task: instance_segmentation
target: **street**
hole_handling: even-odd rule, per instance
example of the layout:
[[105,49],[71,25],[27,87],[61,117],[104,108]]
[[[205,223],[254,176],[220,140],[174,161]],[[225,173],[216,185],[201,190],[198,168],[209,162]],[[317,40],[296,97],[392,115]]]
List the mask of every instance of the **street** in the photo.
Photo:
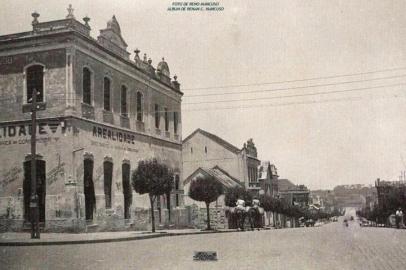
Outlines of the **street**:
[[[1,261],[2,269],[166,269],[316,269],[366,269],[371,270],[404,269],[406,265],[406,231],[393,229],[379,228],[361,228],[355,221],[349,223],[349,227],[343,226],[342,217],[339,222],[331,223],[320,227],[270,230],[203,235],[168,237],[146,240],[110,243],[51,246],[17,247],[1,247]],[[193,251],[217,251],[218,261],[210,262],[193,261]]]

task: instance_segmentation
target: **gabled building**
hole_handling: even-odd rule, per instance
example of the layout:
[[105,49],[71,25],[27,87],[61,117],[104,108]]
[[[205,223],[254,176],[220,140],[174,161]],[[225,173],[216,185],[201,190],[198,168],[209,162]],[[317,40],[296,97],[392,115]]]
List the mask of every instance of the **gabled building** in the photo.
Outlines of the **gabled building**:
[[[243,187],[243,183],[240,182],[225,171],[217,165],[212,168],[205,168],[199,167],[198,169],[185,179],[184,183],[184,190],[185,194],[184,201],[186,205],[190,205],[195,204],[202,208],[206,205],[202,202],[197,202],[192,199],[188,196],[190,185],[192,181],[199,177],[205,177],[210,176],[217,180],[218,182],[222,184],[226,194],[227,189],[238,187]],[[224,207],[225,205],[224,199],[225,193],[219,197],[215,203],[216,207]]]
[[218,166],[233,178],[242,183],[244,187],[258,193],[261,188],[261,186],[258,180],[258,166],[260,165],[260,161],[257,157],[257,150],[252,139],[248,140],[241,148],[236,147],[223,139],[213,134],[201,129],[197,129],[183,140],[182,145],[183,171],[184,181],[197,170],[200,168],[211,168]]

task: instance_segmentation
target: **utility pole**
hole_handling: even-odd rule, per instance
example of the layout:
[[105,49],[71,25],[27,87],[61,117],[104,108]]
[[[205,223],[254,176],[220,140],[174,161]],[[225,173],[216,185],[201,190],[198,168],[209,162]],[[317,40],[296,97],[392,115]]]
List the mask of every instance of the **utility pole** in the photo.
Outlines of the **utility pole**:
[[38,93],[36,88],[32,88],[32,97],[27,101],[32,103],[23,106],[23,113],[31,112],[31,180],[30,184],[31,188],[30,201],[29,206],[30,210],[31,232],[31,239],[40,239],[39,224],[39,203],[37,191],[37,187],[36,148],[36,137],[37,125],[36,112],[40,110],[45,110],[46,107],[44,102],[37,103],[37,99]]
[[34,87],[32,93],[31,116],[31,121],[32,125],[31,130],[31,189],[30,208],[31,230],[31,239],[40,239],[39,222],[39,214],[38,203],[36,169],[36,135],[37,125],[36,121],[37,101],[37,91]]

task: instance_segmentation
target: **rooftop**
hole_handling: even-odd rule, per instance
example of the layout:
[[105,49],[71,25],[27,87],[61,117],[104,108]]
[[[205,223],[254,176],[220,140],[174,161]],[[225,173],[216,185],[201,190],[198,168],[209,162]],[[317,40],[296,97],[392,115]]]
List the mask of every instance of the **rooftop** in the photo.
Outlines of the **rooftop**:
[[214,141],[221,145],[232,152],[237,153],[239,153],[241,150],[239,148],[224,140],[218,136],[208,132],[199,128],[198,128],[183,140],[183,142],[185,142],[189,140],[191,138],[197,133],[200,133]]
[[33,20],[31,23],[32,27],[32,31],[28,31],[0,36],[0,45],[9,45],[4,48],[10,49],[10,44],[21,41],[32,40],[36,40],[42,37],[47,37],[51,35],[67,33],[73,33],[91,43],[103,51],[112,55],[128,64],[157,81],[180,93],[180,85],[175,74],[171,80],[168,63],[162,58],[156,69],[152,65],[152,59],[147,57],[145,52],[142,60],[139,55],[140,50],[134,49],[135,56],[133,60],[129,59],[130,54],[127,50],[128,46],[121,34],[121,28],[117,19],[114,15],[107,23],[106,28],[100,30],[100,34],[96,39],[90,36],[90,32],[91,28],[89,23],[91,19],[87,16],[83,18],[83,23],[77,20],[74,15],[72,6],[69,4],[67,16],[62,19],[44,22],[39,21],[40,14],[36,12],[31,13]]

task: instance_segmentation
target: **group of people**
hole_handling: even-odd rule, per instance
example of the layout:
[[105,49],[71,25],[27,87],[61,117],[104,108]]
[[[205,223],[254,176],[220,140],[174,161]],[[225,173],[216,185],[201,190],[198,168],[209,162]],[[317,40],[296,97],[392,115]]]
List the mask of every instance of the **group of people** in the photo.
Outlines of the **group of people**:
[[[236,204],[236,208],[239,209],[246,211],[248,209],[245,206],[245,202],[244,200],[239,198],[238,200],[237,198]],[[252,201],[252,207],[258,209],[259,209],[260,205],[260,203],[259,199],[255,198]]]

